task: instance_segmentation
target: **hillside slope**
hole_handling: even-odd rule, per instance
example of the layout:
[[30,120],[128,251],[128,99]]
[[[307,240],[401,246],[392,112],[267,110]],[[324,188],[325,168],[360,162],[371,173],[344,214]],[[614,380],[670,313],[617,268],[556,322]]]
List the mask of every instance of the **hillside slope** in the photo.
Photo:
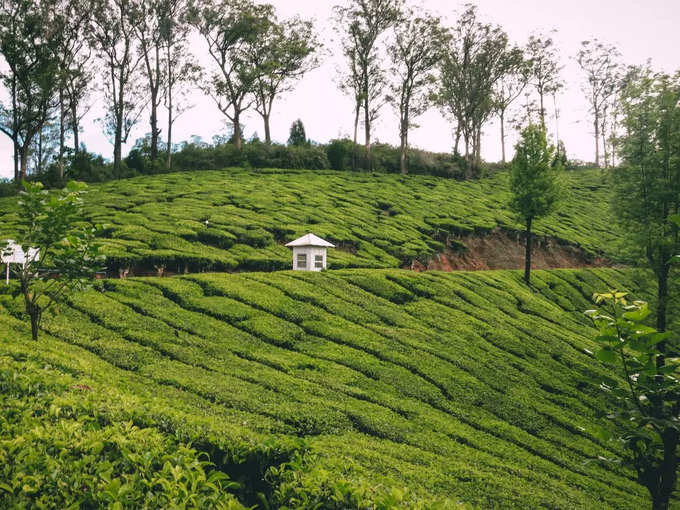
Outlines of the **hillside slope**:
[[[611,287],[640,288],[632,273],[610,269],[535,271],[536,292],[526,289],[517,271],[451,273],[353,269],[312,274],[294,272],[226,274],[102,281],[93,289],[76,295],[53,316],[45,318],[43,338],[35,345],[25,322],[17,321],[21,306],[6,290],[0,297],[0,372],[9,384],[18,377],[55,382],[39,386],[51,413],[30,415],[32,420],[54,423],[54,405],[67,423],[124,423],[160,434],[165,440],[209,453],[216,467],[242,483],[233,493],[246,506],[258,503],[257,492],[273,506],[320,502],[322,508],[360,507],[358,501],[382,501],[384,507],[440,504],[444,508],[539,508],[570,509],[645,508],[646,494],[627,469],[585,460],[616,454],[615,445],[602,443],[592,431],[597,424],[606,426],[599,383],[610,379],[608,371],[585,351],[594,349],[593,332],[583,314],[593,292]],[[21,462],[13,460],[8,427],[0,427],[0,456],[6,487],[0,486],[0,503],[37,495],[22,493]],[[20,398],[2,391],[3,407],[19,406]],[[52,490],[48,481],[33,490]]]
[[[502,173],[487,179],[465,182],[434,177],[323,171],[228,170],[148,176],[93,185],[87,200],[87,217],[106,226],[104,246],[110,272],[117,275],[118,268],[132,266],[132,275],[152,271],[163,265],[168,272],[179,272],[286,269],[290,267],[290,253],[282,244],[309,231],[328,239],[339,247],[329,253],[329,267],[403,267],[416,259],[423,263],[438,253],[461,247],[461,237],[473,233],[485,233],[497,228],[521,230],[507,206],[509,200],[507,174]],[[564,206],[551,217],[537,223],[535,230],[540,235],[548,235],[575,246],[591,255],[614,256],[613,241],[618,237],[608,212],[608,190],[601,170],[571,172],[565,175],[566,187]],[[0,239],[14,237],[16,233],[15,199],[0,200]]]

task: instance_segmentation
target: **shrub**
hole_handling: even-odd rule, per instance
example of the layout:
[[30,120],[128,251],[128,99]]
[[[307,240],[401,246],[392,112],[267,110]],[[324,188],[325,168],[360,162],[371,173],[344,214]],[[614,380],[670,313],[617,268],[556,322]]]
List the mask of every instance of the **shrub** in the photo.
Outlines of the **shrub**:
[[326,148],[327,157],[331,169],[336,170],[352,170],[352,150],[353,144],[351,140],[345,139],[335,139],[330,141]]
[[0,197],[6,197],[15,195],[18,191],[16,185],[12,180],[2,178],[0,181]]

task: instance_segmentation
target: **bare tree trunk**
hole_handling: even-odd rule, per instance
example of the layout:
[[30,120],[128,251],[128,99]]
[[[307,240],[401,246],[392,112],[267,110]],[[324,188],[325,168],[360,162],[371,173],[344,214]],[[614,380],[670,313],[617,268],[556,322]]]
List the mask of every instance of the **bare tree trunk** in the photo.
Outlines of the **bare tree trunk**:
[[504,111],[500,111],[500,121],[501,137],[502,159],[502,163],[505,164],[506,162],[505,140],[504,121]]
[[263,113],[262,115],[264,123],[265,139],[266,144],[271,144],[270,123],[270,117],[269,113]]
[[553,93],[553,103],[555,115],[555,147],[559,147],[559,111],[557,107],[556,99],[556,95],[557,94]]
[[[668,279],[670,268],[666,263],[657,276],[657,310],[656,329],[660,332],[665,332],[667,327],[668,286]],[[659,349],[662,353],[664,351],[665,343],[659,343]]]
[[531,231],[532,221],[531,217],[527,219],[526,226],[526,235],[525,258],[525,268],[524,279],[527,285],[530,285],[531,258],[532,248],[532,235]]
[[14,176],[15,182],[20,188],[21,184],[20,163],[20,148],[18,140],[18,136],[16,132],[13,135],[14,164]]
[[58,163],[59,169],[60,181],[63,181],[64,177],[64,164],[63,157],[65,150],[65,132],[66,128],[65,123],[65,119],[66,113],[64,105],[64,97],[63,88],[60,88],[59,93],[60,120],[59,133],[59,146]]
[[473,133],[473,145],[472,162],[473,164],[474,176],[477,177],[480,175],[481,163],[481,127],[475,126]]
[[118,179],[122,178],[121,177],[122,147],[122,119],[120,114],[117,114],[116,125],[115,129],[114,142],[114,171]]
[[402,131],[400,139],[400,168],[401,174],[405,175],[407,173],[406,162],[407,139],[408,138],[402,127]]
[[19,182],[25,180],[27,176],[27,171],[28,157],[30,142],[26,141],[20,150],[20,159],[19,178],[20,176]]
[[150,154],[152,162],[155,162],[158,157],[158,146],[160,131],[158,127],[158,117],[157,113],[158,105],[158,99],[160,84],[160,45],[157,41],[154,46],[155,56],[155,61],[156,83],[152,82],[151,93],[151,116],[150,120],[151,128],[151,154]]
[[369,107],[368,90],[368,84],[366,80],[365,88],[366,86],[365,93],[364,105],[365,125],[365,149],[368,168],[370,170],[372,170],[371,145],[371,124]]
[[122,166],[122,139],[124,112],[125,105],[124,100],[125,99],[124,92],[124,68],[121,68],[118,80],[119,87],[117,105],[114,105],[114,109],[116,117],[115,133],[114,140],[114,171],[119,179],[121,178]]
[[597,111],[595,113],[594,127],[595,129],[595,163],[596,167],[600,167],[600,163],[599,142],[599,115]]
[[678,431],[670,427],[668,427],[663,430],[662,439],[664,446],[663,450],[664,456],[660,469],[660,474],[659,479],[654,491],[650,490],[650,494],[652,497],[652,510],[667,510],[670,506],[670,498],[677,484],[677,470],[678,462],[677,455]]
[[150,120],[151,132],[151,139],[150,156],[153,163],[158,157],[158,146],[159,134],[157,112],[157,91],[152,91],[151,102]]
[[38,155],[36,168],[36,172],[38,176],[42,174],[43,152],[43,130],[42,127],[38,133],[38,146],[37,153]]
[[358,128],[360,112],[360,103],[357,103],[355,109],[354,129],[354,133],[352,151],[352,170],[355,171],[357,170],[357,150]]
[[240,112],[235,108],[235,113],[233,119],[233,129],[234,143],[237,150],[241,151],[242,147],[242,138],[240,124]]
[[406,155],[408,144],[408,129],[409,125],[408,104],[408,97],[406,104],[402,109],[400,117],[400,168],[401,174],[405,175],[407,173],[406,162]]
[[167,48],[167,75],[168,79],[167,100],[168,117],[167,136],[167,165],[168,169],[172,169],[172,136],[173,114],[172,89],[173,85],[172,74],[171,50],[172,46],[169,41]]
[[545,128],[545,117],[544,102],[544,98],[543,91],[539,91],[540,103],[540,113],[541,125],[544,130]]
[[461,133],[460,125],[458,124],[457,123],[456,129],[454,145],[454,154],[457,155],[459,154],[459,145]]
[[12,76],[12,136],[14,155],[14,179],[17,186],[21,186],[20,178],[19,161],[19,157],[18,126],[17,94],[16,87],[16,77],[13,73]]
[[77,154],[79,151],[79,124],[77,114],[77,105],[72,103],[71,108],[71,117],[72,115],[71,124],[71,129],[73,133],[74,141],[74,152]]
[[35,305],[31,299],[31,296],[28,288],[22,280],[21,286],[24,297],[26,310],[29,315],[31,324],[31,331],[33,341],[38,341],[39,328],[41,316],[41,311],[39,307]]

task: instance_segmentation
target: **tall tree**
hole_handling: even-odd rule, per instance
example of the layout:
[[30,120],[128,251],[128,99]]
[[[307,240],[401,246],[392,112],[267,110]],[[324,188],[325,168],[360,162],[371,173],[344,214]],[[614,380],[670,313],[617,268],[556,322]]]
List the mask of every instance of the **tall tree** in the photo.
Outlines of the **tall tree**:
[[132,26],[138,42],[138,50],[143,64],[142,68],[147,82],[150,131],[150,158],[153,163],[157,160],[159,139],[161,130],[158,124],[158,109],[162,103],[166,77],[162,54],[164,34],[162,28],[166,21],[165,17],[167,0],[135,0],[132,6],[133,12],[132,16],[135,22]]
[[196,27],[207,43],[210,56],[216,66],[216,70],[203,88],[215,101],[219,109],[232,123],[234,144],[240,150],[242,146],[241,117],[245,111],[251,107],[255,100],[254,95],[256,79],[263,69],[258,69],[248,57],[252,52],[252,46],[257,44],[258,39],[270,29],[273,16],[273,7],[267,4],[259,5],[247,0],[221,0],[214,2],[207,0],[197,0],[190,5],[189,20]]
[[506,57],[508,62],[508,66],[505,73],[497,83],[494,89],[494,96],[493,100],[495,112],[499,115],[501,135],[502,163],[506,163],[505,137],[505,128],[506,114],[509,108],[522,94],[525,90],[529,82],[531,69],[529,64],[523,57],[522,51],[518,48],[513,48],[508,53]]
[[522,131],[520,140],[516,146],[516,153],[512,163],[510,179],[510,189],[512,194],[510,202],[510,207],[522,220],[525,224],[526,243],[525,248],[525,271],[524,278],[526,283],[530,285],[530,280],[532,245],[532,227],[534,220],[541,218],[549,214],[555,209],[561,192],[559,174],[562,169],[560,164],[553,166],[555,148],[548,145],[546,131],[542,126],[530,125]]
[[160,28],[165,74],[164,103],[168,113],[166,142],[167,148],[166,166],[172,169],[172,130],[174,123],[179,116],[190,107],[185,98],[191,87],[200,80],[200,69],[189,50],[189,40],[190,26],[187,20],[187,0],[162,0],[160,12],[161,19]]
[[112,137],[114,160],[114,173],[121,178],[122,144],[127,142],[130,132],[139,119],[146,95],[142,92],[144,88],[138,86],[138,69],[143,57],[137,50],[134,26],[137,22],[131,0],[99,0],[92,6],[93,14],[90,34],[91,42],[106,71],[104,81],[105,96],[107,103],[104,124],[105,132]]
[[619,152],[622,159],[622,168],[616,172],[616,196],[613,207],[635,249],[634,255],[641,260],[654,272],[657,282],[657,330],[664,332],[667,328],[667,312],[669,297],[669,285],[673,256],[680,253],[680,239],[677,225],[672,221],[672,216],[680,211],[680,72],[674,76],[652,73],[649,69],[640,69],[630,74],[621,98],[624,134],[620,139]]
[[377,87],[375,82],[379,82],[383,79],[382,68],[380,64],[380,54],[377,44],[381,35],[399,21],[403,0],[351,0],[349,5],[344,7],[336,7],[338,24],[346,28],[346,35],[344,43],[345,53],[350,59],[350,66],[357,68],[355,77],[361,80],[359,84],[357,98],[361,103],[364,114],[365,146],[366,155],[369,166],[371,159],[371,125],[377,116],[380,104],[379,99],[381,95],[376,95],[376,90],[383,87]]
[[60,43],[61,34],[60,30],[52,30],[54,19],[54,3],[50,0],[1,0],[0,5],[0,51],[7,65],[7,70],[0,73],[0,79],[9,92],[9,102],[0,104],[0,130],[12,140],[14,153],[14,178],[18,185],[27,176],[27,167],[32,143],[50,117],[55,106],[59,80],[59,71],[55,53]]
[[[51,121],[44,124],[40,131],[33,139],[30,151],[30,158],[28,170],[34,175],[41,177],[43,173],[52,159],[56,159],[59,166],[60,162],[59,160],[60,140],[60,123]],[[64,176],[61,173],[60,177]]]
[[[622,384],[610,377],[599,387],[616,398],[608,400],[615,405],[606,415],[617,424],[621,431],[615,439],[617,443],[625,448],[623,458],[610,459],[601,455],[600,460],[629,466],[635,469],[638,483],[647,488],[652,500],[651,510],[667,510],[670,506],[671,498],[677,486],[678,448],[680,437],[677,424],[680,419],[680,383],[677,376],[680,367],[676,358],[665,363],[658,363],[665,356],[659,346],[672,336],[669,332],[659,332],[644,323],[651,312],[645,302],[628,300],[626,292],[612,290],[607,293],[594,295],[595,301],[603,310],[589,310],[585,313],[590,316],[598,330],[595,340],[601,348],[594,355],[604,363],[619,365]],[[602,440],[613,439],[604,429],[600,435]]]
[[80,123],[85,115],[89,112],[91,104],[87,104],[88,97],[92,90],[92,85],[94,74],[93,68],[95,64],[91,58],[91,54],[89,50],[81,55],[77,62],[74,62],[69,78],[65,84],[64,96],[68,109],[66,118],[69,125],[69,129],[73,138],[73,148],[76,154],[80,149]]
[[456,122],[456,130],[454,151],[458,153],[458,144],[461,134],[465,144],[465,156],[468,174],[478,175],[481,164],[481,138],[482,128],[494,111],[493,91],[497,83],[511,68],[513,59],[508,57],[510,49],[507,34],[499,27],[483,23],[478,19],[476,7],[470,5],[459,18],[453,29],[451,43],[447,47],[442,61],[438,99],[447,114],[451,115]]
[[255,99],[255,109],[260,115],[264,121],[265,143],[271,143],[270,119],[274,100],[283,93],[292,89],[294,83],[312,69],[318,66],[318,61],[317,53],[321,45],[314,30],[313,23],[296,17],[279,23],[274,20],[269,26],[268,30],[257,39],[254,44],[249,47],[250,51],[249,55],[252,64],[262,72],[257,73],[254,85]]
[[602,131],[603,143],[603,150],[607,150],[606,138],[607,116],[610,99],[616,94],[621,78],[619,60],[620,54],[614,46],[605,44],[595,39],[591,41],[583,41],[577,56],[577,61],[585,74],[586,80],[582,88],[587,98],[593,118],[595,145],[595,160],[596,166],[600,166],[600,136]]
[[435,72],[442,57],[442,52],[446,45],[447,31],[441,27],[439,19],[427,14],[419,15],[410,9],[396,26],[394,40],[388,48],[392,66],[391,73],[395,78],[392,84],[392,92],[391,101],[395,106],[399,114],[400,158],[401,174],[407,174],[406,155],[408,147],[408,136],[410,128],[416,127],[413,119],[424,113],[430,105],[430,99],[436,79]]
[[55,6],[54,26],[61,32],[60,42],[55,50],[55,56],[60,71],[58,93],[58,146],[57,161],[61,181],[64,177],[64,155],[66,151],[66,132],[71,130],[74,137],[74,146],[77,151],[79,122],[81,114],[78,110],[81,99],[90,84],[92,73],[87,69],[91,53],[87,43],[87,30],[90,20],[90,3],[84,0],[58,0]]
[[348,44],[347,41],[343,41],[343,53],[348,62],[347,70],[343,73],[339,83],[339,87],[343,93],[351,97],[353,104],[354,121],[353,126],[352,165],[352,170],[357,171],[357,152],[358,128],[362,105],[362,89],[364,81],[361,69],[359,65],[356,49],[353,45]]
[[541,125],[545,128],[545,98],[560,89],[563,85],[560,75],[563,66],[560,65],[560,61],[559,54],[555,46],[552,38],[544,35],[531,35],[526,48],[526,53],[532,67],[531,82],[539,97],[539,113]]

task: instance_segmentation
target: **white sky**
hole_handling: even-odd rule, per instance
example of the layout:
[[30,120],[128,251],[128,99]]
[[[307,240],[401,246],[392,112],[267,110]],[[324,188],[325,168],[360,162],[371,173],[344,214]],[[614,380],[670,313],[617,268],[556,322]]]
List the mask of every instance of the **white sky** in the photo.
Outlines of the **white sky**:
[[[594,156],[590,117],[580,88],[581,72],[573,58],[582,40],[596,38],[619,47],[625,63],[640,64],[651,58],[655,69],[672,72],[679,68],[678,49],[680,45],[680,0],[478,0],[480,19],[502,25],[514,43],[524,44],[531,33],[558,30],[553,36],[565,67],[562,75],[567,84],[557,101],[560,112],[560,138],[565,140],[568,157],[592,161]],[[270,0],[282,19],[296,14],[315,20],[318,31],[327,46],[327,55],[322,65],[307,75],[295,88],[275,103],[271,122],[274,141],[287,141],[290,124],[299,117],[303,120],[309,138],[321,142],[351,133],[353,119],[351,102],[336,89],[337,70],[342,64],[342,56],[333,42],[332,9],[337,0]],[[225,119],[210,99],[197,90],[191,95],[195,107],[184,114],[174,126],[173,138],[176,143],[198,134],[206,141],[225,131]],[[418,119],[420,127],[412,131],[409,142],[414,146],[433,151],[449,152],[452,148],[451,126],[435,108]],[[102,116],[101,96],[94,96],[94,105],[84,120],[81,138],[89,150],[111,158],[112,148],[96,119]],[[387,106],[373,130],[374,140],[397,144],[397,117]],[[483,158],[489,161],[500,160],[500,139],[498,122],[486,125],[482,146]],[[466,1],[420,0],[426,8],[441,15],[452,25]],[[0,135],[0,177],[12,176],[12,157],[11,144],[6,136]],[[264,131],[260,117],[254,112],[245,115],[246,137],[250,137],[255,131],[263,138]],[[125,154],[135,139],[150,131],[145,114],[131,135]],[[203,54],[207,51],[197,36],[194,40],[194,53]],[[514,136],[506,141],[510,155]],[[199,61],[207,62],[202,54]],[[552,100],[549,111],[552,116]]]

